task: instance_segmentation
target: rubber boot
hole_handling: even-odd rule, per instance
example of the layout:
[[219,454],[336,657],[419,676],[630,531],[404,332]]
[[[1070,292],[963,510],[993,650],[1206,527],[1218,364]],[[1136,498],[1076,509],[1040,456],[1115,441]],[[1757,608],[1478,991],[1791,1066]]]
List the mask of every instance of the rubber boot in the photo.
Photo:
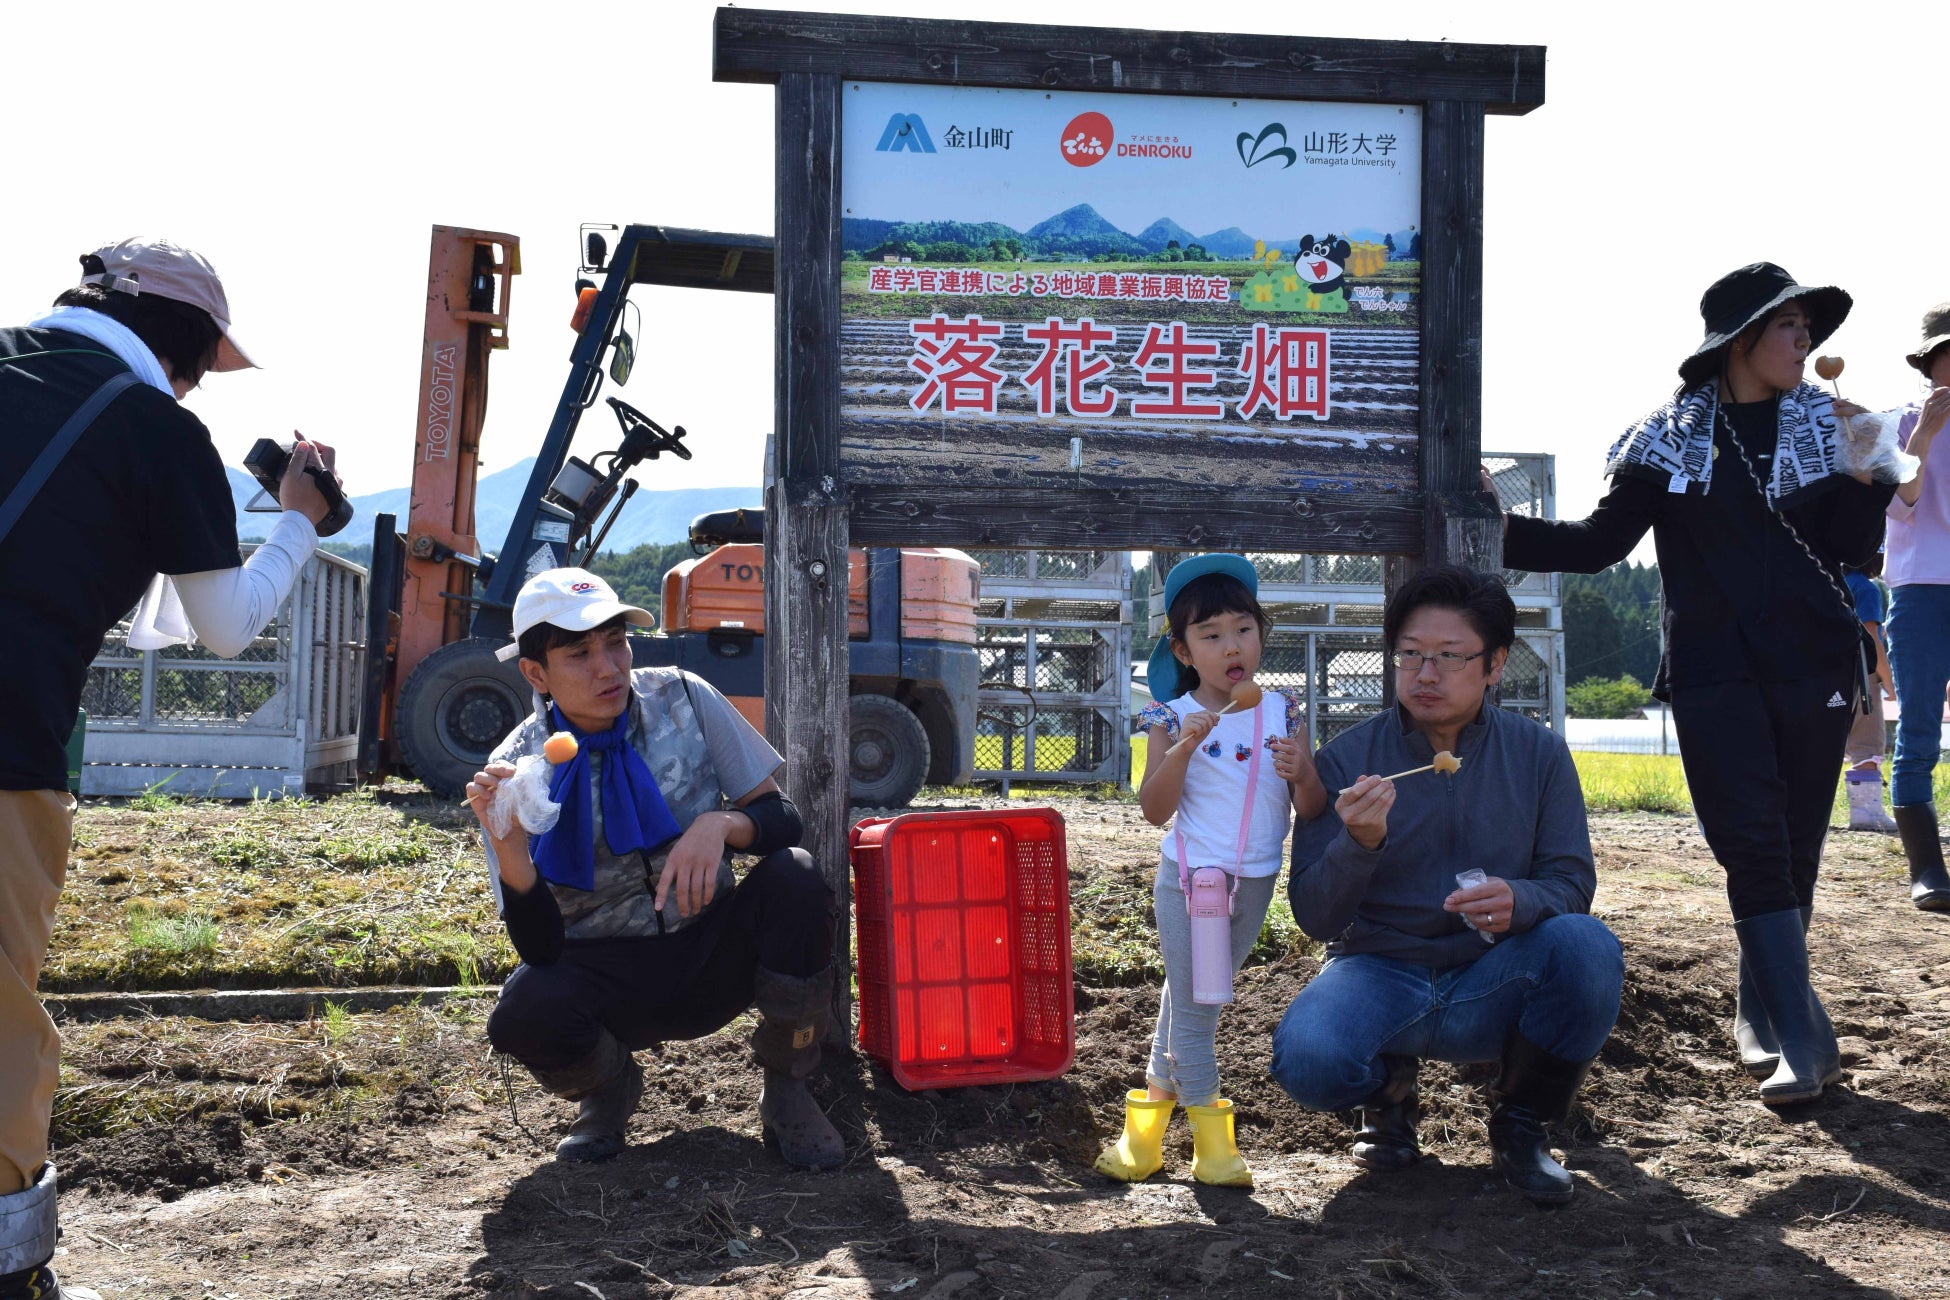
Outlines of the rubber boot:
[[1895,821],[1907,861],[1911,883],[1910,894],[1913,904],[1920,909],[1931,911],[1950,911],[1950,872],[1946,872],[1935,806],[1929,802],[1895,807]]
[[48,1266],[54,1256],[59,1234],[56,1209],[56,1171],[49,1162],[31,1187],[0,1197],[0,1300],[102,1300],[94,1290],[62,1286]]
[[1230,1099],[1217,1099],[1209,1105],[1184,1107],[1192,1128],[1194,1142],[1193,1175],[1196,1180],[1207,1185],[1252,1188],[1252,1173],[1236,1149],[1234,1114]]
[[1779,1047],[1764,1009],[1744,951],[1739,960],[1739,975],[1734,1032],[1743,1069],[1758,1081],[1769,1077],[1779,1065]]
[[1097,1158],[1095,1169],[1107,1177],[1124,1182],[1142,1181],[1158,1171],[1163,1163],[1163,1142],[1175,1103],[1175,1099],[1150,1100],[1145,1090],[1134,1089],[1127,1092],[1125,1123],[1121,1136]]
[[1885,810],[1883,803],[1884,782],[1877,767],[1849,768],[1845,774],[1849,808],[1848,830],[1894,833],[1898,827]]
[[1418,1059],[1412,1056],[1384,1055],[1381,1059],[1387,1073],[1383,1084],[1356,1108],[1357,1131],[1351,1153],[1353,1161],[1362,1168],[1375,1171],[1398,1171],[1414,1165],[1420,1157],[1417,1129],[1419,1118]]
[[822,1041],[830,1023],[834,971],[831,966],[811,977],[794,977],[759,968],[755,976],[755,1005],[761,1020],[750,1041],[753,1054],[764,1072],[758,1112],[765,1135],[788,1165],[818,1171],[838,1167],[845,1159],[844,1141],[806,1088],[804,1081],[820,1063]]
[[566,1138],[556,1148],[556,1160],[572,1162],[597,1162],[613,1158],[626,1147],[626,1128],[642,1097],[643,1073],[632,1055],[605,1029],[589,1055],[572,1067],[551,1070],[529,1069],[543,1088],[554,1095],[579,1102],[578,1114]]
[[1779,1043],[1780,1059],[1774,1072],[1760,1084],[1761,1101],[1770,1105],[1792,1104],[1817,1099],[1826,1085],[1841,1078],[1840,1060],[1831,1025],[1810,984],[1805,930],[1810,918],[1799,908],[1773,912],[1735,922],[1735,928],[1743,955],[1751,970],[1760,1001]]
[[1522,1195],[1536,1204],[1560,1204],[1571,1200],[1574,1188],[1573,1176],[1550,1154],[1548,1125],[1565,1121],[1576,1093],[1592,1065],[1592,1060],[1570,1061],[1543,1050],[1513,1029],[1506,1040],[1499,1077],[1492,1089],[1493,1107],[1488,1126],[1493,1166]]

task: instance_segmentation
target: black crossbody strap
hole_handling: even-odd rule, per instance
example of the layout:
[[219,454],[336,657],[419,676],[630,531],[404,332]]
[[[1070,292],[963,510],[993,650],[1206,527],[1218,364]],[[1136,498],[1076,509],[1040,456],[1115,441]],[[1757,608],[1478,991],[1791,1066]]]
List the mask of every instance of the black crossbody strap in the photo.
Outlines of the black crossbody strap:
[[0,506],[0,542],[4,541],[27,508],[75,444],[108,405],[125,390],[142,382],[133,374],[124,370],[103,382],[64,423],[31,464],[19,482]]

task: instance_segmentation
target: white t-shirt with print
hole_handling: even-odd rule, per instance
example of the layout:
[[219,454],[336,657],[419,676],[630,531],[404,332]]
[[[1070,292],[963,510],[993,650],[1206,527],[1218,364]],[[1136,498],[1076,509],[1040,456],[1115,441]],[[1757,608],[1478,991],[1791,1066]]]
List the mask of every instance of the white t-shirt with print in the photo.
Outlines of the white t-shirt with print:
[[[1244,855],[1239,859],[1239,833],[1248,794],[1247,778],[1252,769],[1253,714],[1244,710],[1221,717],[1188,764],[1178,809],[1161,842],[1162,857],[1177,864],[1177,838],[1182,834],[1190,860],[1186,870],[1215,865],[1251,878],[1278,875],[1284,859],[1283,846],[1290,827],[1292,808],[1288,785],[1274,770],[1274,756],[1265,742],[1287,735],[1296,703],[1281,692],[1265,691],[1258,710],[1261,718],[1261,750]],[[1154,704],[1140,716],[1144,726],[1163,726],[1174,744],[1184,719],[1206,709],[1189,693],[1165,704]]]

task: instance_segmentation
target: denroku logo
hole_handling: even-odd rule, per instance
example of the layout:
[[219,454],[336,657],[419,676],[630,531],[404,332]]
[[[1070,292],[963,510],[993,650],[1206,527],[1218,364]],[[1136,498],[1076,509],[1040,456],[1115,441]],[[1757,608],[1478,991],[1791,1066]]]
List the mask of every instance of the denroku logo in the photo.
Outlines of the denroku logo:
[[1079,167],[1089,167],[1100,161],[1107,155],[1113,136],[1112,124],[1104,114],[1092,111],[1079,114],[1064,128],[1060,142],[1062,155],[1067,162]]

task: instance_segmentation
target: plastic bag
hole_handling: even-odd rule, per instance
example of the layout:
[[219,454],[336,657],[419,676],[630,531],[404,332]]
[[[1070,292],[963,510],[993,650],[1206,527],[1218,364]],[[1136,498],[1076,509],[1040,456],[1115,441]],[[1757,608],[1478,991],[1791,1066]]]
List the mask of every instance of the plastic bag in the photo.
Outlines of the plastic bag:
[[551,830],[560,816],[560,804],[548,799],[553,767],[542,755],[528,755],[517,760],[515,775],[501,782],[483,813],[483,821],[492,838],[506,839],[516,819],[530,835],[538,835]]
[[1920,461],[1901,449],[1897,436],[1900,423],[1905,411],[1868,412],[1851,418],[1837,417],[1841,427],[1839,466],[1842,472],[1853,475],[1867,471],[1875,483],[1900,485],[1911,481],[1920,470]]

